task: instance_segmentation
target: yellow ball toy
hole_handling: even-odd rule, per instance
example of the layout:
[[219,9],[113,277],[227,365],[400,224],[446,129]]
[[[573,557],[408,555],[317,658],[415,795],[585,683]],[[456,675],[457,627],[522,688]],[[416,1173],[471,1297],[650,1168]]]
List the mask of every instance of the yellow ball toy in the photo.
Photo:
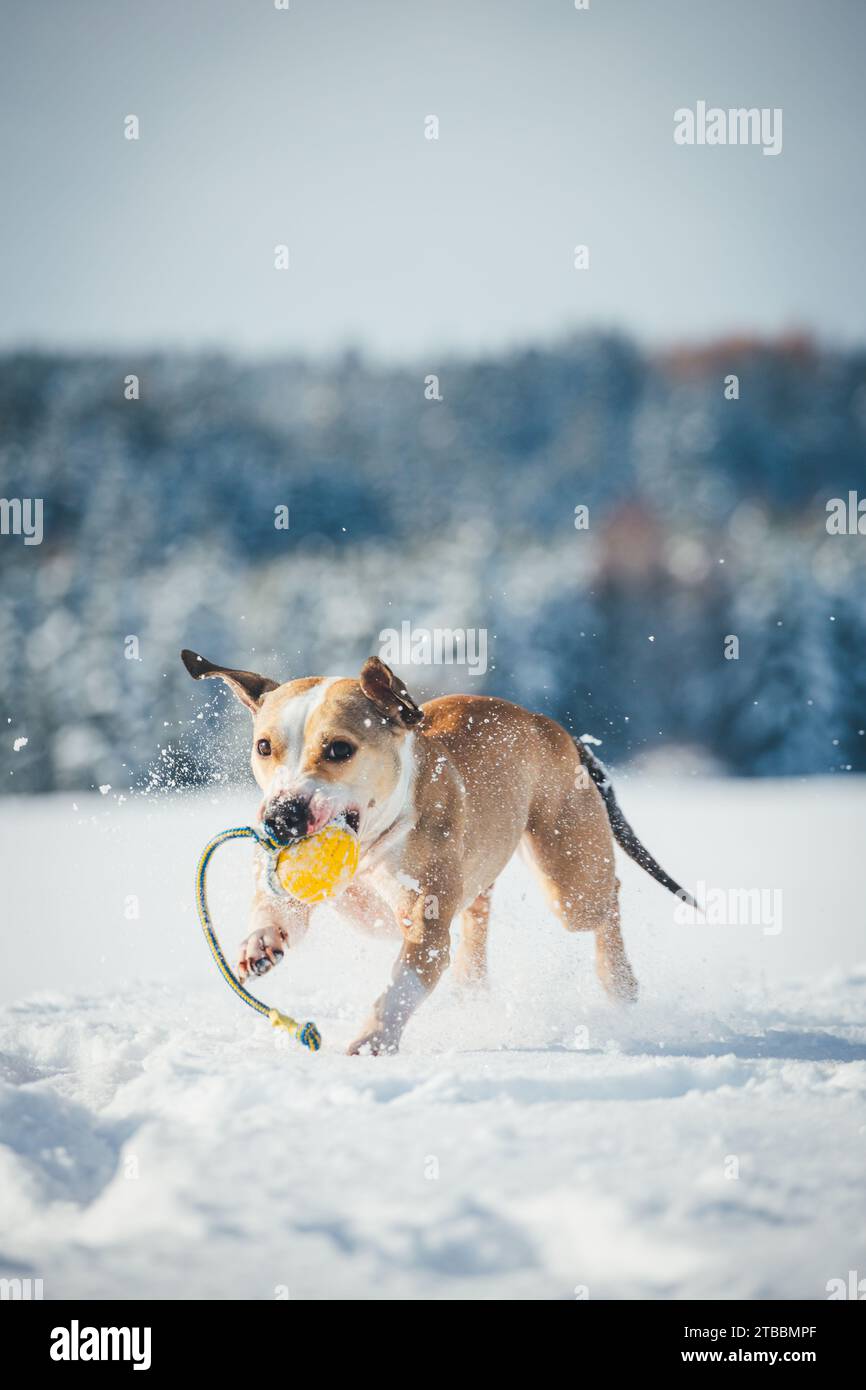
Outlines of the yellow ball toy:
[[281,889],[302,903],[311,905],[319,903],[336,894],[350,882],[358,867],[359,855],[358,836],[344,824],[331,823],[317,833],[283,847],[276,856],[273,873]]

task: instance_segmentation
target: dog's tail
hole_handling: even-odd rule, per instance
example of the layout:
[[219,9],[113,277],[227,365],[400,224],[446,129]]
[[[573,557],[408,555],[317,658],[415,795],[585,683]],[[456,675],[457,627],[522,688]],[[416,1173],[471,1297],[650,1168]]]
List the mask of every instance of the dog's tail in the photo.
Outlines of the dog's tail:
[[607,769],[592,751],[587,742],[574,738],[582,762],[600,792],[605,803],[612,831],[617,842],[628,855],[657,881],[691,907],[699,908],[695,899],[669,876],[640,841],[619,807]]

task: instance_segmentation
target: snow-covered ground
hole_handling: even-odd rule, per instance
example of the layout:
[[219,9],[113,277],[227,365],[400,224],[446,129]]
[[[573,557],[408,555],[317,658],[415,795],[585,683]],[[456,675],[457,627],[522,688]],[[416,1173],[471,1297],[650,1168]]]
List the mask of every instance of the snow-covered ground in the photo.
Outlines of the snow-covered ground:
[[[321,1026],[324,1051],[310,1056],[241,1005],[221,981],[200,935],[191,889],[198,850],[217,829],[247,821],[257,802],[252,792],[119,800],[115,795],[0,801],[5,919],[0,1019],[0,1274],[42,1277],[46,1297],[433,1298],[718,1297],[824,1297],[827,1280],[866,1270],[863,1173],[866,1138],[866,959],[862,883],[866,786],[854,779],[773,783],[632,779],[616,783],[625,812],[659,860],[687,885],[782,891],[782,919],[749,925],[685,925],[674,922],[675,900],[629,863],[623,865],[625,939],[643,990],[640,1005],[621,1013],[604,1002],[591,968],[591,942],[567,936],[547,915],[521,863],[510,866],[495,899],[489,992],[462,999],[448,981],[408,1029],[398,1058],[347,1058],[341,1051],[385,980],[395,946],[360,936],[323,910],[305,942],[258,988],[262,997]],[[213,871],[212,903],[224,943],[242,936],[249,846],[225,848]]]

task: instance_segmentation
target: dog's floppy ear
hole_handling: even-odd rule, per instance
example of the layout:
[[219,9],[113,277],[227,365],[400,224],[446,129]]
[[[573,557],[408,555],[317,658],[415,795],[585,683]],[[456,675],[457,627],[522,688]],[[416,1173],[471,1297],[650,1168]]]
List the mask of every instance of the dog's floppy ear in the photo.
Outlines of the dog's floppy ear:
[[188,649],[181,651],[181,658],[188,673],[195,679],[210,677],[221,677],[233,692],[253,713],[257,712],[265,694],[278,687],[278,682],[253,672],[222,667],[214,664]]
[[391,718],[397,719],[403,724],[410,727],[423,721],[423,712],[409,695],[402,682],[378,657],[371,657],[364,663],[359,680],[362,692],[381,712]]

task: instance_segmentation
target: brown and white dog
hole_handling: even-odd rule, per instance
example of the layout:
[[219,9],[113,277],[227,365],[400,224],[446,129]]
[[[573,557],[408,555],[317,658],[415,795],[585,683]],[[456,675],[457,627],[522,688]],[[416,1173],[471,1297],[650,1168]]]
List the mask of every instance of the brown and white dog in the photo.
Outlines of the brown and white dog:
[[[348,1052],[395,1052],[408,1018],[437,983],[449,963],[451,922],[462,913],[462,931],[453,969],[464,983],[484,979],[491,887],[519,845],[525,848],[553,909],[567,930],[595,932],[597,974],[609,995],[618,1000],[634,1001],[638,989],[621,937],[613,839],[664,886],[692,902],[640,844],[619,809],[604,768],[587,747],[552,720],[495,697],[454,695],[417,705],[394,673],[375,656],[364,663],[359,679],[310,677],[281,684],[253,672],[220,667],[185,649],[181,659],[193,678],[221,677],[253,714],[252,771],[265,796],[259,813],[268,833],[283,843],[311,834],[340,816],[356,829],[360,843],[359,872],[334,905],[362,927],[399,934],[402,945],[388,985]],[[239,976],[266,973],[307,930],[311,908],[270,891],[258,866],[248,936],[240,949]]]

